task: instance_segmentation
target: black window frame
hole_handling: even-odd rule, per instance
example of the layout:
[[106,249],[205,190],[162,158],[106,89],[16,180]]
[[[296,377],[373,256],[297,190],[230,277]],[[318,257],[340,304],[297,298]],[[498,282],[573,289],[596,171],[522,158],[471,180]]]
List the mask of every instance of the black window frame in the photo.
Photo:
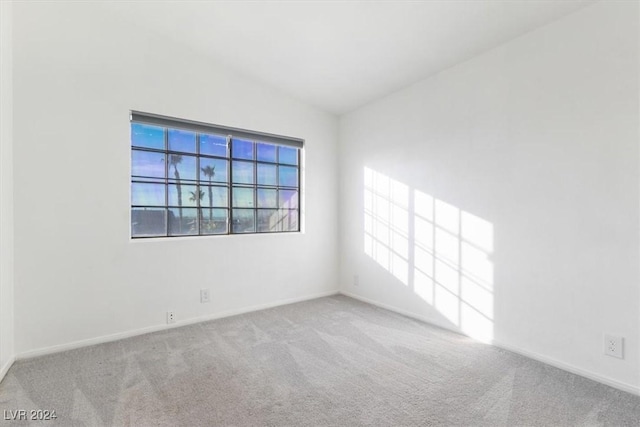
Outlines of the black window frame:
[[[130,238],[135,240],[144,239],[262,234],[301,233],[302,151],[304,147],[304,140],[300,139],[193,121],[146,113],[131,111],[130,120],[130,143],[132,167],[130,174],[131,197],[130,202]],[[176,184],[176,180],[170,176],[172,164],[171,156],[189,156],[195,159],[196,174],[195,179],[179,179],[179,186],[195,186],[195,191],[192,196],[196,206],[182,206],[170,204],[170,187]],[[158,153],[164,156],[164,177],[133,176],[133,160],[134,152]],[[135,229],[134,217],[136,212],[144,212],[150,210],[164,212],[164,234],[134,234]],[[133,204],[133,185],[140,183],[164,185],[164,205]],[[133,124],[162,128],[163,135],[163,148],[133,146]],[[226,162],[226,181],[209,182],[202,176],[201,165],[202,159],[207,159]],[[172,129],[194,133],[195,150],[191,152],[169,149],[169,134]],[[204,210],[226,210],[226,224],[223,232],[217,233],[203,232]],[[195,233],[172,234],[171,221],[178,221],[181,228],[185,225],[181,211],[179,220],[172,216],[171,210],[195,209]],[[212,135],[226,138],[226,156],[201,153],[201,135]],[[253,183],[238,183],[233,181],[233,172],[234,162],[252,163]],[[226,206],[203,205],[201,201],[210,187],[226,189]],[[237,231],[234,213],[236,209],[253,210],[253,223],[249,230]],[[278,226],[276,230],[259,231],[260,211],[274,211],[277,215]],[[258,165],[266,165],[276,167],[275,185],[258,184]],[[236,207],[233,196],[233,189],[251,189],[253,193],[252,207]],[[251,142],[252,154],[251,159],[233,157],[233,144],[239,140]],[[276,190],[275,207],[258,207],[258,193],[261,189]],[[280,185],[280,173],[281,167],[296,168],[296,186]],[[258,160],[258,144],[267,144],[275,147],[275,161]],[[280,147],[296,148],[296,164],[284,163],[280,162]],[[281,205],[280,197],[281,191],[296,191],[295,208],[286,208]],[[283,221],[294,214],[295,228],[289,226],[284,229]],[[212,219],[208,220],[210,227]]]

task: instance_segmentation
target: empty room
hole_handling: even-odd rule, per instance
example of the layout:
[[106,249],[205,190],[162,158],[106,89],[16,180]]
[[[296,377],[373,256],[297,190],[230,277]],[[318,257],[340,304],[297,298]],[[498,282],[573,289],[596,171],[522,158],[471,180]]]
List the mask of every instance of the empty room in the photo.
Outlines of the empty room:
[[640,426],[640,3],[635,0],[228,1],[0,1],[0,425],[119,426]]

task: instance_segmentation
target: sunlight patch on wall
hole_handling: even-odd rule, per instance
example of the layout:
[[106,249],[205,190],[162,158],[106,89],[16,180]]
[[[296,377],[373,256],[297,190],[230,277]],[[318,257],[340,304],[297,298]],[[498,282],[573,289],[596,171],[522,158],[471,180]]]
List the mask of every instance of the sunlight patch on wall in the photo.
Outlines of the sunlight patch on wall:
[[408,209],[409,197],[409,191],[408,186],[365,167],[364,180],[365,184],[364,203],[364,252],[386,270],[393,274],[397,279],[405,285],[409,285],[409,213]]
[[410,190],[409,186],[371,169],[364,167],[364,252],[423,300],[434,307],[446,318],[466,334],[482,341],[490,341],[493,337],[493,283],[494,269],[490,257],[493,250],[493,225],[487,221],[419,190]]

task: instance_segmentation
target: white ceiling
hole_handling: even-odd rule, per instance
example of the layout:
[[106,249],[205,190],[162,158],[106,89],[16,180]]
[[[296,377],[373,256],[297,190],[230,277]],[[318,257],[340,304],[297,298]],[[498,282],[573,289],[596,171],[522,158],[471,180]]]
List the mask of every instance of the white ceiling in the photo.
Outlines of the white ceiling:
[[245,75],[274,86],[303,101],[335,114],[347,112],[559,18],[589,4],[594,0],[504,0],[498,1],[472,0],[432,1],[364,1],[190,2],[167,2],[149,1],[111,2],[103,4],[124,19],[132,20],[149,30],[160,32]]

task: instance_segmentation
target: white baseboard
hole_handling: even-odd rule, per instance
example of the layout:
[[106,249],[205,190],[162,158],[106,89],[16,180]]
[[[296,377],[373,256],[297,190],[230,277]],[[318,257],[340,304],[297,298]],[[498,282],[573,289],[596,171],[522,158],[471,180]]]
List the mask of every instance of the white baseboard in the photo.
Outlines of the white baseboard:
[[629,384],[591,372],[567,363],[533,352],[508,345],[494,340],[491,344],[497,347],[526,357],[546,364],[560,369],[612,387],[632,394],[640,396],[640,387]]
[[[491,345],[549,365],[592,380],[635,395],[640,395],[640,387],[629,384],[591,372],[540,354],[525,350],[493,340]],[[400,314],[461,335],[466,334],[447,325],[409,311],[405,310],[345,291],[340,291],[339,293],[363,302]]]
[[[340,294],[350,297],[355,299],[429,324],[458,334],[465,335],[460,331],[452,328],[448,325],[435,321],[424,316],[345,291],[329,291],[301,297],[293,298],[237,309],[225,311],[219,313],[187,319],[168,325],[158,325],[72,342],[23,352],[7,361],[0,369],[0,382],[16,359],[21,360],[88,346],[109,342],[145,334],[212,320],[285,305]],[[640,395],[640,387],[615,380],[574,366],[543,355],[508,345],[494,340],[492,345],[569,372],[635,395]]]
[[16,358],[12,357],[7,360],[7,362],[1,367],[0,368],[0,383],[1,383],[8,371],[14,363],[15,359]]
[[65,351],[118,340],[183,326],[242,314],[310,300],[339,294],[337,290],[318,293],[301,297],[291,298],[263,304],[220,312],[209,315],[201,316],[183,320],[168,325],[162,324],[97,337],[88,339],[75,341],[63,344],[26,351],[21,353],[16,356],[15,360],[22,360]]

